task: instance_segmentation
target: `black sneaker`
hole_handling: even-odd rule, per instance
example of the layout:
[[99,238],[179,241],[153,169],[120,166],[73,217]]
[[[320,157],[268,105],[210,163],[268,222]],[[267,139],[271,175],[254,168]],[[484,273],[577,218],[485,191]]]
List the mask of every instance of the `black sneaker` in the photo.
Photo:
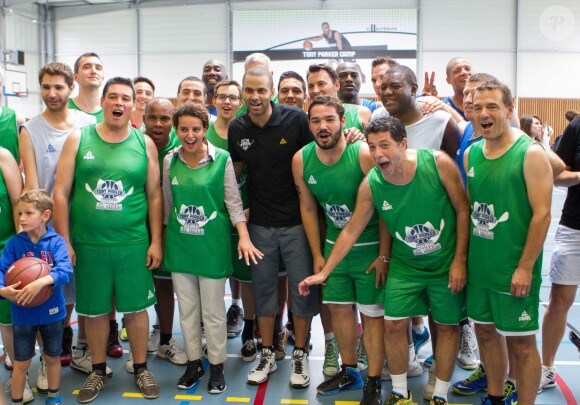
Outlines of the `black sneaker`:
[[257,353],[256,340],[252,338],[250,339],[243,340],[243,345],[241,351],[241,356],[243,361],[250,362],[255,360],[257,355]]
[[363,381],[361,377],[360,372],[357,368],[347,367],[343,365],[340,370],[336,375],[320,384],[317,388],[317,392],[321,395],[334,395],[344,390],[359,389],[363,387]]
[[233,303],[227,311],[227,338],[233,338],[238,336],[241,334],[243,327],[243,311],[241,307]]
[[177,386],[179,389],[186,390],[194,386],[196,382],[204,376],[204,372],[201,360],[195,360],[193,361],[188,361],[186,370],[182,377],[178,381]]
[[224,367],[223,363],[221,363],[216,365],[210,364],[210,377],[208,385],[208,392],[211,394],[218,394],[224,392],[226,388],[225,380],[224,375]]
[[382,392],[381,394],[382,383],[380,377],[371,377],[366,380],[363,390],[363,397],[359,405],[382,405]]

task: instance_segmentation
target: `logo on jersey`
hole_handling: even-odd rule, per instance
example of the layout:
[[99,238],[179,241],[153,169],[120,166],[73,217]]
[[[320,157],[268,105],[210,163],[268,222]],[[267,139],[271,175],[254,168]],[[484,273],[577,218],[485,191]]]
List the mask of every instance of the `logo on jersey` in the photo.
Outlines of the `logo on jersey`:
[[172,180],[171,184],[174,185],[179,185],[179,184],[178,180],[176,176],[174,176],[174,178]]
[[392,210],[393,208],[393,206],[385,200],[383,201],[382,210],[385,211]]
[[155,296],[153,292],[150,290],[149,289],[147,299],[150,299],[154,297]]
[[207,223],[217,217],[217,213],[215,210],[209,217],[205,216],[203,205],[199,207],[192,205],[187,206],[182,204],[179,213],[175,207],[175,209],[177,220],[181,225],[180,230],[181,233],[193,235],[204,235],[205,231],[202,229]]
[[346,205],[330,205],[326,204],[326,210],[327,214],[330,218],[336,228],[343,229],[349,221],[352,215],[351,211],[349,209]]
[[431,253],[442,249],[441,244],[437,243],[437,242],[440,237],[445,225],[444,219],[441,219],[440,228],[439,230],[435,229],[429,221],[424,224],[417,224],[411,227],[405,227],[405,238],[402,238],[400,234],[396,231],[396,237],[410,247],[413,248],[413,255],[419,256]]
[[473,235],[487,239],[492,240],[494,239],[494,232],[491,231],[500,223],[509,220],[509,212],[504,212],[498,219],[495,215],[493,204],[489,205],[485,203],[474,202],[473,211],[471,215],[471,218],[474,225],[473,231]]
[[56,149],[50,144],[48,144],[47,149],[47,153],[55,153],[56,151]]
[[311,175],[308,180],[308,184],[314,185],[318,183],[317,182],[315,178]]
[[93,195],[97,201],[96,209],[100,210],[115,211],[122,211],[123,207],[121,203],[125,198],[134,192],[134,188],[132,187],[125,193],[122,182],[123,181],[105,180],[99,179],[94,190],[86,183],[84,188]]
[[245,151],[246,151],[253,145],[254,141],[249,142],[251,141],[248,139],[244,138],[239,142],[239,146]]
[[472,166],[467,173],[467,177],[475,177],[474,169]]
[[524,310],[520,316],[519,319],[520,322],[529,321],[533,320],[532,319],[530,315]]
[[282,145],[287,144],[287,142],[283,137],[280,141],[281,146]]
[[95,158],[91,151],[89,151],[84,155],[83,159],[86,160],[94,160]]

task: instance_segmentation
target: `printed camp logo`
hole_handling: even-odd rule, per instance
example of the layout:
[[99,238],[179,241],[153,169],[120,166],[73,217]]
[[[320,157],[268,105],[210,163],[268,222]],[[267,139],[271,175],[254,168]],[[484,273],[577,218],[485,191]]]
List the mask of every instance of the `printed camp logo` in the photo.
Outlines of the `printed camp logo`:
[[203,206],[198,207],[193,205],[186,206],[183,203],[178,214],[176,207],[175,209],[177,220],[181,225],[180,230],[181,233],[193,235],[204,235],[205,232],[203,228],[208,222],[216,218],[218,212],[214,211],[208,218],[205,214]]
[[493,204],[489,205],[485,203],[474,202],[473,211],[471,215],[471,218],[474,225],[473,231],[473,235],[487,239],[492,240],[494,239],[494,232],[491,231],[500,223],[509,220],[509,212],[505,212],[498,218],[496,218]]
[[440,237],[445,225],[444,219],[441,219],[440,228],[439,230],[435,229],[432,224],[428,221],[424,224],[417,224],[411,227],[405,227],[405,239],[396,231],[396,237],[410,247],[413,248],[413,255],[418,256],[428,254],[442,249],[441,244],[437,243],[437,242]]
[[349,221],[352,215],[351,211],[349,209],[346,205],[330,205],[326,204],[326,210],[327,214],[330,218],[336,228],[343,229]]
[[96,209],[100,210],[117,211],[122,211],[123,207],[121,203],[125,198],[133,193],[134,189],[132,186],[126,193],[124,190],[122,181],[106,180],[99,179],[94,190],[85,182],[85,189],[94,196],[97,201]]
[[239,142],[239,146],[245,151],[246,151],[253,145],[254,141],[249,142],[251,141],[248,139],[244,138]]

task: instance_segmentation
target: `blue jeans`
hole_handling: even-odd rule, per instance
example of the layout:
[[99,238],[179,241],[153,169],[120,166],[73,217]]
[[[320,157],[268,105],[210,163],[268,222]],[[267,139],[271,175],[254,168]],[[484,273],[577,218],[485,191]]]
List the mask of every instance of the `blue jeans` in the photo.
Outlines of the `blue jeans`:
[[43,343],[43,353],[51,357],[59,357],[62,351],[62,341],[64,326],[64,319],[56,322],[44,325],[13,325],[14,355],[16,361],[26,361],[34,357],[35,353],[35,344],[37,331],[40,331]]

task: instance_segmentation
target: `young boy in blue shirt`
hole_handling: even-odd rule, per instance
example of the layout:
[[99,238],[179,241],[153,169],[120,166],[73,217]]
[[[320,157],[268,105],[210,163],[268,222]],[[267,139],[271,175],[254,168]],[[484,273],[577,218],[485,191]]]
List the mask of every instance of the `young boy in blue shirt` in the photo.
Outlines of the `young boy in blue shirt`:
[[[21,196],[18,203],[18,213],[20,225],[23,231],[8,240],[0,260],[0,298],[10,300],[13,325],[14,349],[14,359],[12,379],[12,405],[23,404],[23,393],[27,372],[35,353],[35,338],[38,330],[41,334],[44,345],[43,356],[47,366],[48,384],[48,397],[45,403],[52,405],[61,404],[62,400],[59,395],[60,373],[61,369],[60,360],[64,322],[66,311],[64,298],[61,286],[69,282],[72,269],[66,245],[62,237],[47,225],[53,211],[53,202],[49,194],[44,190],[31,190]],[[14,262],[24,257],[37,257],[51,265],[51,272],[22,288],[18,289],[20,283],[6,286],[4,282],[5,273]],[[26,307],[18,306],[31,302],[42,288],[50,285],[54,285],[54,292],[46,302],[34,307]]]

